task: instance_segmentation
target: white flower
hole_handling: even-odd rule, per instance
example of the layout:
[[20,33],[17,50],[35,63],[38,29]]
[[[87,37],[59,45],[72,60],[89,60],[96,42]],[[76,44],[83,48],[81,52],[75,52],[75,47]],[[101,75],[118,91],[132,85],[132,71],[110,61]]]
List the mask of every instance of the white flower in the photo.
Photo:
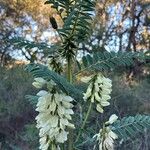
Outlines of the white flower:
[[107,95],[111,93],[112,91],[112,89],[106,88],[108,89],[104,88],[104,85],[101,92],[102,95]]
[[118,116],[117,116],[114,114],[110,116],[109,121],[108,121],[104,124],[113,124],[118,118]]
[[72,102],[73,100],[73,98],[69,96],[63,95],[61,95],[63,99],[63,101]]
[[82,94],[85,96],[83,98],[86,102],[86,100],[90,100],[92,103],[96,102],[97,106],[96,108],[98,112],[103,113],[103,107],[105,107],[111,104],[107,101],[111,99],[110,95],[112,90],[111,87],[112,89],[112,83],[110,79],[106,78],[101,74],[99,74],[92,78],[91,80],[91,76],[88,78],[86,77],[87,80],[91,82],[90,83],[87,89],[86,93]]
[[94,91],[99,92],[100,88],[98,83],[96,82],[94,83],[95,89],[96,90]]
[[101,105],[99,104],[97,104],[96,109],[98,112],[103,113],[104,111]]
[[92,86],[94,85],[90,84],[88,87],[87,92],[86,90],[86,94],[85,92],[84,95],[83,99],[86,100],[92,95]]
[[57,128],[51,128],[48,133],[50,139],[51,139],[55,138],[53,137],[59,134],[59,131],[60,129],[56,127]]
[[37,95],[38,96],[42,97],[43,96],[47,94],[49,92],[42,90],[38,92]]
[[92,138],[97,137],[97,139],[99,142],[99,150],[114,150],[114,144],[115,140],[119,137],[112,131],[111,130],[109,127],[105,127],[102,129],[100,129],[99,133],[94,136],[94,137]]
[[115,122],[118,118],[115,114],[114,114],[110,116],[109,121],[108,120],[105,124],[105,127],[101,128],[103,129],[100,129],[99,133],[94,136],[93,138],[97,137],[97,139],[99,142],[99,150],[114,150],[114,141],[118,138],[117,134],[112,131],[111,130],[109,126],[107,126]]
[[101,98],[98,92],[95,92],[94,97],[95,95],[95,99],[99,102],[101,101]]
[[73,108],[73,104],[70,103],[66,101],[62,101],[62,103],[64,107],[70,109],[68,108]]
[[47,141],[47,136],[42,136],[44,137],[40,138],[39,143],[40,141],[40,149],[44,150],[48,150],[50,141],[48,139]]
[[106,107],[104,106],[109,106],[111,104],[109,102],[105,101],[101,101],[101,106]]
[[72,119],[71,116],[74,113],[72,109],[74,105],[70,103],[74,100],[69,96],[67,96],[63,94],[59,94],[57,93],[53,94],[49,93],[46,91],[41,91],[37,94],[39,97],[38,102],[36,106],[37,106],[36,111],[40,112],[39,113],[37,117],[35,118],[37,122],[37,128],[41,131],[39,132],[40,140],[40,149],[43,150],[47,150],[49,146],[49,144],[53,141],[58,142],[55,144],[59,143],[63,143],[68,140],[67,139],[68,132],[66,131],[67,127],[71,128],[75,128],[73,124],[68,121]]
[[103,140],[104,142],[103,141],[103,146],[108,150],[114,150],[114,139],[115,141],[118,137],[115,133],[111,131],[109,127],[106,127],[106,131],[105,136]]
[[57,136],[56,134],[56,141],[59,143],[65,143],[63,142],[67,141],[67,138],[68,132],[62,130]]
[[112,98],[108,95],[101,95],[103,101],[107,101],[108,100]]
[[33,86],[39,89],[43,87],[46,83],[46,82],[47,81],[42,78],[37,78],[33,79],[35,80],[32,84]]

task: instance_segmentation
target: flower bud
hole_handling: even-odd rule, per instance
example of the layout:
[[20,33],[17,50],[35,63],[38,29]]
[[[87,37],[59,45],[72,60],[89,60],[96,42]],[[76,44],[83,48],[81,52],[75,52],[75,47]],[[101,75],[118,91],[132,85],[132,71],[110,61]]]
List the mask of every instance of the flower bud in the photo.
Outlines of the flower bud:
[[46,82],[47,81],[42,78],[35,78],[34,80],[36,81],[32,83],[33,86],[39,89],[43,87],[46,83]]
[[109,121],[108,121],[104,124],[113,124],[118,118],[119,117],[115,115],[117,114],[114,114],[110,116]]

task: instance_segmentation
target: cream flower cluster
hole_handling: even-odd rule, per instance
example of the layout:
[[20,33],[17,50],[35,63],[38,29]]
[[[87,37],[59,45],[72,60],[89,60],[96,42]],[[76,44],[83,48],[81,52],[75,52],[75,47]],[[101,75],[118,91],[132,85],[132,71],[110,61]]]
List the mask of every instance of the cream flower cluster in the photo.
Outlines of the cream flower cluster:
[[[117,134],[116,134],[112,131],[111,130],[109,126],[106,126],[108,127],[104,127],[103,129],[100,129],[99,133],[96,135],[94,137],[96,136],[98,141],[99,141],[99,150],[114,150],[114,141],[118,138]],[[117,120],[118,117],[116,115],[112,115],[109,120],[110,121],[108,121],[104,124],[107,125],[105,124],[109,125],[113,123]]]
[[57,94],[59,93],[52,94],[46,91],[41,91],[36,95],[39,96],[36,111],[40,112],[36,118],[37,124],[37,128],[41,129],[40,130],[39,134],[40,138],[40,149],[43,150],[47,150],[52,142],[59,143],[63,143],[68,140],[67,139],[68,132],[66,131],[67,127],[72,128],[75,126],[68,121],[72,119],[71,115],[74,114],[73,109],[72,111],[73,106],[74,105],[70,103],[74,100],[69,96],[67,96],[63,94]]
[[[106,126],[105,131],[101,129],[100,132],[100,133],[97,137],[99,141],[99,150],[114,150],[114,139],[115,141],[118,137],[114,132],[113,133],[109,127],[107,127]],[[104,134],[104,136],[100,136],[104,133],[102,132],[106,132]]]
[[103,107],[110,105],[111,104],[107,101],[111,99],[110,95],[112,90],[111,87],[112,89],[112,83],[110,79],[106,78],[101,74],[97,74],[96,76],[84,77],[82,80],[83,82],[88,83],[88,82],[90,83],[87,89],[86,93],[84,93],[84,100],[91,100],[92,103],[96,102],[97,103],[97,107],[96,108],[98,112],[103,113]]

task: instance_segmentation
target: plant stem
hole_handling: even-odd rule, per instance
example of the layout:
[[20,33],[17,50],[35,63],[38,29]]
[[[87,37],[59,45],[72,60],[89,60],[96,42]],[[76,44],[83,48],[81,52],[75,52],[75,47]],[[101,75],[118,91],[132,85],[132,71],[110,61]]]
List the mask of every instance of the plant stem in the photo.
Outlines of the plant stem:
[[51,149],[49,150],[56,150],[56,146],[53,142],[51,145]]
[[[67,67],[67,77],[69,82],[72,83],[72,58],[70,57],[67,58],[67,64],[68,62]],[[69,135],[68,140],[69,138],[68,143],[68,150],[73,150],[73,130],[71,129],[69,129]]]
[[72,62],[72,58],[70,57],[68,58],[67,59],[67,64],[68,62],[67,67],[67,78],[70,83],[72,83],[72,64],[71,66]]
[[65,150],[65,144],[63,143],[60,147],[61,150]]
[[106,150],[105,149],[104,144],[105,134],[106,130],[105,132],[105,124],[103,124],[102,137],[102,149]]
[[91,101],[86,115],[82,125],[77,136],[75,143],[78,141],[80,137],[85,126],[91,111],[92,107],[92,103]]

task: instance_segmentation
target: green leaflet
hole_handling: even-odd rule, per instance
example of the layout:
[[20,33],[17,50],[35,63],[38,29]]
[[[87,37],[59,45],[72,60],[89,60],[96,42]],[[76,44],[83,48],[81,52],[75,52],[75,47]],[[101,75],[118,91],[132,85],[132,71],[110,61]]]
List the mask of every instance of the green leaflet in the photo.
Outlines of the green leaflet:
[[120,139],[127,140],[127,139],[137,137],[135,136],[139,133],[142,133],[146,127],[148,130],[150,127],[150,116],[146,115],[136,115],[135,117],[129,116],[130,117],[125,117],[120,120],[118,120],[113,124],[110,126],[111,130],[117,134]]
[[38,64],[30,64],[26,66],[25,70],[26,70],[32,74],[34,76],[32,77],[38,78],[36,77],[41,77],[46,80],[48,81],[52,79],[63,92],[69,95],[75,99],[76,100],[82,99],[83,97],[82,91],[81,91],[74,87],[75,86],[71,84],[62,76],[53,71],[49,70],[46,66]]
[[14,46],[21,48],[30,49],[34,48],[38,48],[38,49],[43,51],[43,53],[50,53],[48,54],[53,53],[58,49],[54,49],[53,46],[51,46],[43,42],[44,43],[39,43],[26,40],[22,38],[14,38],[9,41],[14,44]]
[[116,53],[114,52],[110,52],[104,51],[106,52],[97,52],[91,55],[89,55],[83,56],[82,60],[80,64],[81,71],[88,70],[94,70],[101,71],[113,69],[119,66],[130,66],[134,64],[134,59],[142,59],[139,61],[144,61],[145,57],[144,58],[144,53],[140,53],[124,52],[120,52]]
[[[95,6],[95,3],[90,1],[91,0],[81,0],[83,1],[78,1],[74,4],[73,9],[69,14],[66,20],[65,20],[63,29],[58,30],[58,31],[62,37],[63,38],[71,38],[77,42],[78,43],[82,42],[87,39],[88,39],[91,29],[90,26],[91,26],[92,18]],[[79,36],[80,34],[80,38]]]
[[37,105],[38,99],[40,97],[31,95],[26,95],[26,97],[25,98],[32,104],[35,109],[36,107],[36,103]]

